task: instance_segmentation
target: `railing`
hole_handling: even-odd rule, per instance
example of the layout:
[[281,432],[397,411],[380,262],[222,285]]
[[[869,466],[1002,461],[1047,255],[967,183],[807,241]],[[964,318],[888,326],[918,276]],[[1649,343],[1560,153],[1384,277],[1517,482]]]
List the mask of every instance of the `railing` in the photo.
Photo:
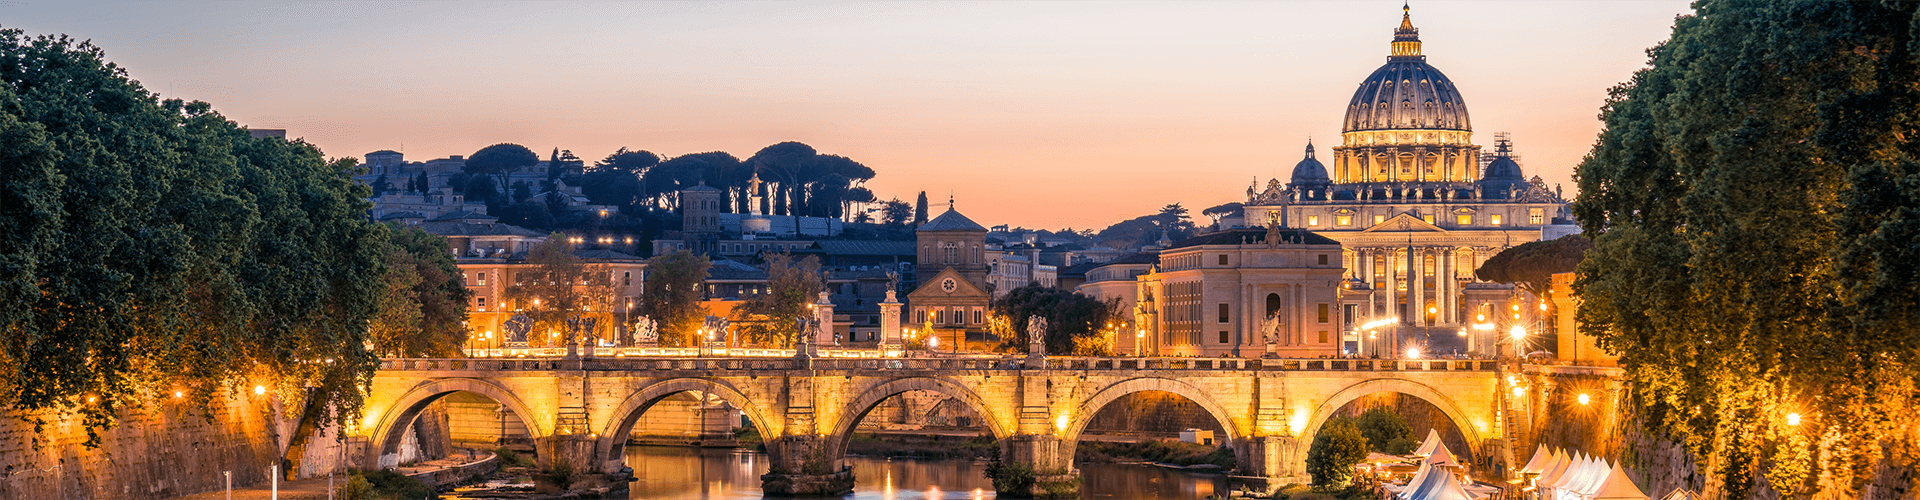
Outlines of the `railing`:
[[1129,358],[1053,357],[1037,359],[1022,357],[885,357],[860,355],[863,351],[844,351],[840,357],[818,357],[804,360],[793,358],[791,350],[732,349],[728,352],[765,352],[764,357],[745,354],[725,356],[672,356],[667,349],[656,355],[634,356],[598,354],[593,357],[527,356],[386,359],[381,362],[380,370],[477,371],[617,370],[770,371],[803,369],[820,370],[990,371],[995,370],[1128,371],[1288,371],[1311,372],[1491,372],[1499,369],[1496,360],[1419,360],[1316,358],[1286,359],[1260,358]]

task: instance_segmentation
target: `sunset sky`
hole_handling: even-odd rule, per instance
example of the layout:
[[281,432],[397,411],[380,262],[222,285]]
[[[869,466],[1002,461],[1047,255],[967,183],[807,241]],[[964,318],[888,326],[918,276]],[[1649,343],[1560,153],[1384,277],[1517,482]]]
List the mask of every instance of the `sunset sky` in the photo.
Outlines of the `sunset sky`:
[[[542,153],[565,148],[592,162],[625,145],[669,156],[720,149],[745,159],[763,146],[792,139],[860,161],[880,172],[868,185],[883,199],[928,192],[937,213],[951,191],[961,211],[980,223],[1046,228],[1099,228],[1179,201],[1193,211],[1242,198],[1250,181],[1289,173],[1311,135],[1323,160],[1338,141],[1343,110],[1359,81],[1385,61],[1402,3],[1394,2],[897,2],[841,3],[510,2],[36,2],[0,4],[0,26],[93,40],[146,87],[169,97],[206,100],[228,117],[253,128],[284,128],[338,158],[393,148],[414,161],[466,154],[493,143],[514,142]],[[1644,50],[1664,40],[1687,1],[1413,2],[1411,12],[1429,62],[1451,77],[1464,94],[1478,143],[1490,146],[1494,132],[1511,132],[1527,172],[1573,191],[1571,172],[1600,129],[1596,116],[1608,90],[1645,64]]]

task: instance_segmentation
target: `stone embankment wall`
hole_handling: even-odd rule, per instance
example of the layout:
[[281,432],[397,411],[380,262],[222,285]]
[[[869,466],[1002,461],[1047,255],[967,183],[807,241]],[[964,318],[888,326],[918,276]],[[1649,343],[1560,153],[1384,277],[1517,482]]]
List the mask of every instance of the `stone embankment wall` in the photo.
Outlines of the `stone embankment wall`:
[[[143,412],[126,411],[115,428],[103,431],[98,448],[83,447],[87,435],[77,419],[48,416],[48,425],[37,434],[31,424],[11,414],[0,416],[0,499],[62,499],[127,500],[165,498],[220,490],[226,485],[223,472],[230,471],[234,487],[265,485],[298,421],[284,417],[274,396],[243,394],[214,402],[209,408],[188,408],[178,400],[162,399]],[[337,467],[342,454],[332,430],[315,431],[313,443],[303,451],[311,459],[303,461],[301,474],[324,475],[327,468]]]

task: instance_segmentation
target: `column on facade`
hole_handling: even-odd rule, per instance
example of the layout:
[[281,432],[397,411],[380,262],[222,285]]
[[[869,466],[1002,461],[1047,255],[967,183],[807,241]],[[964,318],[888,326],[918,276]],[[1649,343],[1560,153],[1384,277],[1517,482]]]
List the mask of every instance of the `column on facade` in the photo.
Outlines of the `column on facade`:
[[1380,250],[1385,259],[1384,263],[1385,268],[1382,272],[1386,280],[1383,284],[1386,316],[1397,316],[1401,313],[1396,310],[1399,295],[1397,277],[1395,269],[1397,260],[1396,254],[1398,250],[1384,248]]
[[1421,325],[1425,315],[1425,296],[1424,261],[1427,250],[1423,248],[1415,248],[1410,253],[1408,262],[1409,296],[1409,311],[1413,316],[1414,320],[1413,324]]
[[1453,247],[1441,247],[1436,263],[1436,280],[1439,290],[1438,296],[1439,322],[1450,325],[1456,323],[1454,319],[1453,303],[1457,292],[1454,289],[1456,285],[1453,279],[1454,272],[1451,268]]

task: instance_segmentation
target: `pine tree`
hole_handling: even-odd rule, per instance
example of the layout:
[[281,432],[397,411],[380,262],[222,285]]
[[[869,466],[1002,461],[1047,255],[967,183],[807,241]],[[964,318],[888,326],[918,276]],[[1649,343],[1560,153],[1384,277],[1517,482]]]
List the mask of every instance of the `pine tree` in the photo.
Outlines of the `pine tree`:
[[913,224],[916,227],[924,224],[928,219],[928,201],[926,192],[921,191],[918,196],[915,207],[915,212]]

